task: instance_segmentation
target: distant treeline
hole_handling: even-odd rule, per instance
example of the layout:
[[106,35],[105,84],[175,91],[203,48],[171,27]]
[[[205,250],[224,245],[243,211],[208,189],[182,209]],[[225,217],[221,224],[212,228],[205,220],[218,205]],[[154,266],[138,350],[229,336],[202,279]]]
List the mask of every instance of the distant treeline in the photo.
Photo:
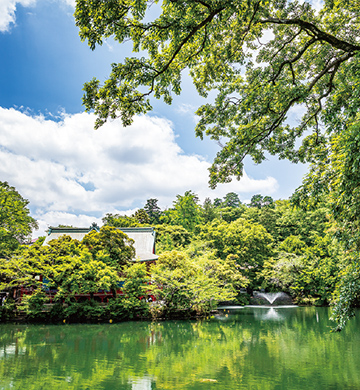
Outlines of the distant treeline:
[[[183,195],[177,195],[172,207],[162,211],[156,199],[148,199],[144,207],[129,217],[116,214],[106,214],[100,232],[92,231],[80,242],[67,236],[52,241],[46,246],[42,246],[43,238],[31,246],[21,244],[21,239],[9,240],[8,246],[2,242],[2,256],[0,260],[1,290],[5,298],[1,310],[2,319],[11,318],[20,314],[31,320],[77,321],[90,320],[119,320],[140,318],[206,315],[222,301],[246,304],[253,290],[280,291],[288,292],[297,304],[328,305],[331,301],[342,271],[347,265],[347,254],[334,237],[334,222],[330,219],[326,204],[312,211],[305,211],[293,206],[289,200],[273,200],[270,196],[254,195],[248,205],[242,204],[236,193],[230,192],[222,199],[206,199],[201,205],[197,195],[190,190]],[[135,251],[126,235],[118,227],[154,226],[156,231],[156,247],[159,258],[156,264],[147,269],[146,265],[131,261]],[[108,291],[106,302],[98,302],[95,296],[98,291]]]

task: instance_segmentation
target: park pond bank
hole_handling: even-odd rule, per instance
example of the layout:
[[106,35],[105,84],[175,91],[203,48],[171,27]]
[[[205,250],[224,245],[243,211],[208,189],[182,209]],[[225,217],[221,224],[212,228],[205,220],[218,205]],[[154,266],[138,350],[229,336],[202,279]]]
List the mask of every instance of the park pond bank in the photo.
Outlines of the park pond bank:
[[247,389],[360,389],[360,325],[359,314],[350,321],[342,333],[330,333],[333,324],[329,319],[329,309],[320,307],[281,307],[247,307],[237,310],[223,309],[216,315],[200,320],[188,320],[153,322],[128,322],[96,325],[80,324],[47,325],[5,324],[0,325],[0,389],[101,389],[105,390],[204,389],[213,388],[230,390]]

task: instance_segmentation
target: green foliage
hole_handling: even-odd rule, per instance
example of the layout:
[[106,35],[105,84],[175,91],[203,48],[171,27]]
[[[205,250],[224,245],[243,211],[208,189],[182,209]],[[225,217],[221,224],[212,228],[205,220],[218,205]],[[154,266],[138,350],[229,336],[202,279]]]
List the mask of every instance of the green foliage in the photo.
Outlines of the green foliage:
[[259,194],[255,195],[253,195],[250,202],[249,207],[252,207],[260,209],[264,207],[270,207],[270,208],[274,207],[274,203],[273,199],[269,196],[263,196]]
[[174,202],[174,206],[176,214],[176,218],[177,224],[181,225],[187,230],[191,232],[194,231],[195,226],[200,223],[200,208],[198,204],[199,200],[196,194],[191,191],[186,191],[183,196],[178,195],[176,196],[177,200]]
[[280,243],[290,236],[297,236],[308,245],[311,245],[312,237],[315,234],[324,236],[326,231],[329,227],[328,213],[328,209],[323,205],[315,210],[305,211],[296,207],[292,206],[288,200],[277,200],[274,204],[274,208],[267,207],[259,208],[247,208],[242,215],[243,218],[260,224],[265,227],[268,232],[272,235],[276,243]]
[[214,201],[214,206],[217,207],[221,207],[222,203],[222,200],[219,198],[215,198]]
[[0,305],[0,320],[3,321],[7,321],[13,318],[15,313],[17,312],[17,306],[14,300],[7,298],[5,302],[1,307]]
[[41,236],[37,238],[36,243],[37,245],[41,246],[44,242],[46,238],[46,236]]
[[276,242],[285,238],[286,236],[282,237],[279,233],[279,228],[284,228],[284,226],[278,222],[282,215],[277,209],[267,207],[261,208],[257,208],[251,207],[253,208],[248,208],[243,212],[242,217],[245,219],[261,224],[272,236]]
[[57,315],[62,314],[65,320],[77,322],[80,321],[88,321],[99,320],[103,319],[106,315],[106,309],[97,302],[93,300],[84,299],[83,301],[75,302],[68,300],[68,304],[64,307],[63,306],[62,312],[58,312]]
[[29,201],[25,199],[17,192],[15,188],[10,186],[7,182],[0,182],[0,257],[8,257],[18,249],[20,244],[25,242],[29,237],[33,229],[38,227],[37,223],[30,215],[29,209],[27,207]]
[[188,247],[184,251],[189,258],[195,260],[204,265],[207,270],[213,272],[215,277],[219,279],[223,286],[227,285],[233,289],[236,293],[243,287],[247,286],[250,282],[244,277],[238,262],[238,255],[228,255],[224,260],[216,256],[216,252],[208,242],[197,239],[191,242]]
[[[85,306],[80,302],[75,302],[70,298],[77,294],[84,294],[92,298],[94,294],[100,290],[115,292],[119,279],[119,274],[135,255],[131,240],[122,232],[113,227],[103,226],[99,233],[92,231],[84,237],[83,241],[74,240],[69,236],[62,236],[58,239],[52,240],[45,246],[41,246],[37,243],[24,250],[21,255],[7,259],[0,259],[0,270],[1,278],[0,289],[10,290],[23,287],[36,292],[28,297],[23,298],[21,305],[30,318],[40,317],[57,318],[62,315],[66,318],[73,318],[79,311],[79,318],[97,318],[106,312],[91,301],[91,310],[87,314]],[[55,299],[58,304],[48,315],[43,314],[44,292],[42,288],[58,290]],[[47,281],[45,287],[39,280],[40,275]],[[61,307],[62,299],[67,301],[67,306]]]
[[305,251],[307,247],[306,243],[301,240],[298,236],[288,236],[279,246],[279,250],[284,252],[291,253],[297,255],[302,255]]
[[343,264],[342,253],[338,244],[328,236],[323,237],[317,236],[313,236],[313,244],[309,247],[302,241],[298,237],[290,236],[279,246],[280,251],[276,258],[271,259],[265,262],[262,276],[264,279],[264,283],[267,288],[289,292],[295,299],[299,303],[308,303],[320,305],[329,304],[332,299],[332,295],[339,280],[339,275]]
[[329,148],[323,151],[324,155],[310,166],[310,171],[303,181],[303,185],[299,188],[293,196],[292,201],[296,204],[302,207],[311,209],[315,207],[326,199],[332,214],[333,219],[336,223],[336,233],[347,249],[358,250],[360,247],[360,218],[359,209],[360,203],[359,188],[360,184],[359,167],[359,159],[358,152],[360,145],[359,133],[360,127],[358,123],[359,115],[356,115],[353,122],[349,120],[346,131],[332,136]]
[[158,200],[153,198],[149,199],[148,199],[144,207],[144,209],[148,216],[151,224],[159,224],[160,220],[160,217],[162,213],[160,208],[157,204]]
[[105,217],[102,218],[102,223],[103,221],[104,225],[121,228],[122,227],[137,227],[141,226],[141,224],[134,216],[128,217],[130,216],[124,216],[117,214],[115,214],[107,213]]
[[40,282],[36,278],[37,275],[41,275],[46,267],[43,255],[38,258],[30,258],[26,256],[14,256],[9,259],[0,259],[0,291],[11,291],[22,286],[26,288],[32,288],[36,291],[40,286]]
[[28,251],[24,253],[24,255],[33,258],[35,258],[41,255],[47,256],[49,263],[57,263],[58,260],[65,256],[74,256],[79,254],[81,250],[82,244],[79,240],[73,239],[67,235],[63,235],[57,239],[49,241],[47,246],[40,246],[37,242],[30,247]]
[[[340,221],[336,224],[329,214],[333,200],[311,211],[295,207],[287,201],[274,201],[270,198],[257,195],[252,198],[252,208],[239,204],[236,193],[227,194],[223,201],[206,199],[203,206],[199,205],[198,196],[191,191],[187,191],[183,196],[177,195],[173,208],[166,211],[160,218],[163,224],[156,226],[156,239],[157,251],[161,254],[158,264],[152,269],[151,283],[145,264],[129,262],[135,256],[132,240],[114,226],[122,224],[123,216],[107,214],[105,218],[107,224],[98,231],[92,230],[81,242],[65,235],[43,247],[41,239],[31,246],[22,246],[15,256],[0,259],[0,289],[11,292],[21,286],[35,292],[24,299],[20,305],[1,309],[1,318],[8,318],[10,311],[20,308],[27,314],[29,319],[81,320],[145,318],[150,315],[159,316],[206,314],[220,301],[232,300],[242,303],[247,302],[248,295],[239,293],[241,287],[249,286],[250,290],[262,288],[274,291],[282,290],[288,292],[300,303],[328,304],[334,295],[336,319],[344,323],[346,316],[351,315],[352,305],[358,304],[358,295],[348,285],[355,276],[340,244],[330,236],[334,232],[339,235]],[[155,199],[150,199],[147,204],[149,210],[142,209],[130,220],[140,224],[150,220],[148,212],[153,208],[155,218],[160,215]],[[113,296],[106,305],[96,303],[93,298],[98,290],[111,291]],[[44,289],[57,290],[53,307],[47,307]],[[150,306],[147,297],[154,292],[159,301]],[[121,289],[124,293],[117,296],[115,292],[121,279],[124,283]],[[44,285],[39,279],[40,274],[45,279]],[[76,302],[75,296],[83,298]],[[349,203],[346,212],[351,212]],[[346,271],[351,277],[347,280]]]
[[177,215],[177,214],[174,209],[175,208],[169,208],[165,210],[164,210],[161,216],[160,217],[160,224],[169,225],[176,225]]
[[46,275],[48,279],[51,279],[53,283],[58,290],[59,297],[71,294],[88,294],[92,297],[94,293],[100,290],[110,291],[115,289],[119,278],[115,267],[108,266],[105,262],[97,260],[93,260],[91,254],[85,249],[83,249],[79,257],[68,257],[60,264],[53,268],[53,272]]
[[[98,233],[93,230],[85,236],[81,243],[68,237],[61,237],[57,240],[53,240],[49,242],[49,247],[42,247],[38,250],[43,253],[46,261],[52,265],[46,268],[42,273],[50,282],[50,286],[59,290],[58,295],[62,296],[67,294],[84,293],[92,294],[99,290],[115,290],[118,279],[118,272],[136,255],[132,245],[133,240],[128,238],[124,233],[113,227],[103,226]],[[54,247],[61,250],[54,255],[53,251]],[[51,258],[55,257],[56,260],[50,263],[49,254]]]
[[149,225],[150,223],[150,219],[147,213],[144,209],[139,209],[134,213],[132,217],[136,219],[140,225]]
[[183,248],[188,245],[191,241],[191,235],[185,228],[181,226],[163,225],[158,225],[155,227],[156,235],[156,240],[157,250],[159,253],[164,250],[172,249],[177,248]]
[[147,301],[147,297],[149,290],[149,276],[148,276],[145,263],[135,263],[125,267],[123,274],[123,282],[124,280],[123,291],[124,295],[117,296],[116,299],[110,299],[107,310],[111,319],[124,319],[143,318],[149,316],[149,304]]
[[95,259],[100,256],[102,261],[120,270],[125,265],[132,259],[135,257],[135,250],[133,246],[134,240],[129,238],[125,233],[114,227],[108,226],[103,226],[98,234],[94,229],[84,237],[81,244],[87,246]]
[[82,242],[73,239],[69,236],[62,236],[58,239],[52,240],[45,246],[40,246],[36,243],[21,254],[8,260],[0,259],[0,272],[3,276],[0,287],[4,289],[15,288],[21,286],[38,289],[40,283],[35,277],[42,275],[49,280],[49,287],[57,289],[59,297],[72,293],[93,293],[100,289],[109,290],[115,288],[118,278],[117,273],[136,255],[132,245],[133,241],[122,232],[112,227],[103,226],[99,233],[92,231],[84,237]]
[[231,192],[226,194],[222,203],[222,206],[225,207],[229,207],[234,208],[239,207],[241,203],[239,198],[237,194],[233,192]]
[[241,205],[238,207],[224,207],[218,208],[218,212],[221,219],[229,223],[235,221],[241,217],[242,217],[245,211],[246,211],[246,207],[245,205]]
[[[357,43],[359,16],[356,0],[344,2],[325,1],[317,13],[309,2],[240,0],[200,2],[196,0],[181,2],[163,1],[160,14],[154,19],[149,18],[148,8],[152,5],[144,0],[135,2],[125,1],[116,6],[111,2],[79,0],[75,12],[76,24],[80,30],[80,36],[93,49],[111,35],[120,43],[132,41],[134,53],[142,52],[136,57],[126,58],[123,64],[112,64],[112,73],[102,86],[96,78],[85,84],[84,104],[87,110],[94,110],[98,117],[96,127],[100,126],[109,118],[121,117],[123,124],[129,126],[134,115],[151,110],[149,94],[171,104],[173,94],[181,94],[181,72],[187,68],[200,95],[205,96],[214,89],[217,95],[213,104],[207,103],[198,109],[199,120],[195,132],[200,138],[205,134],[217,141],[222,138],[224,146],[218,154],[210,171],[210,183],[227,182],[231,176],[242,177],[243,158],[250,154],[257,164],[266,158],[266,152],[296,161],[309,161],[326,142],[326,133],[321,133],[320,121],[338,123],[343,120],[343,113],[350,116],[357,112],[358,72],[360,47]],[[292,126],[287,122],[290,110],[299,105],[305,108],[302,118]],[[302,146],[297,150],[296,141],[302,139]]]
[[332,319],[337,322],[333,330],[336,331],[341,331],[344,327],[349,319],[355,315],[354,307],[359,306],[360,300],[360,273],[359,260],[356,261],[348,265],[348,267],[343,270],[341,274],[341,278],[334,294],[334,302],[335,304],[332,311]]
[[207,241],[211,248],[215,249],[216,256],[224,260],[230,255],[237,255],[237,264],[239,264],[244,275],[249,278],[251,287],[254,287],[256,275],[261,271],[265,260],[271,256],[272,252],[271,244],[273,240],[270,234],[267,233],[263,226],[243,219],[239,219],[230,223],[216,221],[203,227],[201,234],[201,238]]
[[14,253],[19,249],[20,245],[18,240],[14,237],[12,233],[8,231],[4,228],[0,227],[0,257],[7,257]]
[[[360,203],[359,190],[360,186],[359,165],[359,125],[358,102],[350,99],[348,107],[344,110],[342,118],[337,117],[335,112],[340,106],[339,95],[333,97],[332,105],[328,110],[326,119],[333,127],[334,131],[329,138],[329,146],[318,151],[318,156],[313,161],[310,167],[310,171],[304,179],[302,186],[298,188],[292,199],[294,203],[306,209],[313,209],[326,200],[331,212],[332,226],[333,233],[342,243],[349,256],[354,258],[355,268],[359,258],[352,254],[360,250],[360,220],[359,207]],[[349,275],[342,274],[344,279],[339,285],[340,290],[336,290],[335,309],[336,314],[334,318],[338,321],[338,329],[342,329],[346,321],[352,314],[350,305],[358,301],[356,294],[351,298],[349,294],[354,291],[353,284],[357,284],[356,277],[351,265],[347,268]],[[350,97],[348,87],[337,93],[343,92],[342,100]],[[358,84],[357,79],[350,73],[348,82]]]
[[46,314],[44,311],[44,304],[49,301],[44,292],[40,289],[35,291],[30,295],[23,296],[19,309],[24,311],[28,318],[34,320],[34,319],[38,320],[42,320],[46,318]]
[[166,232],[165,233],[161,235],[158,241],[157,248],[157,252],[158,254],[166,251],[171,251],[175,249],[175,245],[173,239],[172,241],[170,234]]
[[204,315],[217,306],[219,301],[225,301],[233,299],[237,295],[236,288],[245,286],[248,283],[238,270],[238,267],[232,256],[223,261],[214,259],[212,256],[206,255],[191,258],[184,252],[172,251],[161,254],[156,266],[152,267],[152,273],[151,277],[153,282],[152,289],[162,304],[153,305],[151,309],[154,316],[173,316],[177,314],[182,316],[195,314]]
[[215,205],[212,203],[210,198],[206,198],[201,209],[201,218],[202,220],[205,224],[212,221],[213,220],[218,217],[218,211]]
[[177,199],[173,202],[174,207],[173,209],[165,210],[163,214],[160,219],[161,222],[172,225],[178,225],[182,226],[190,232],[194,231],[196,225],[198,225],[201,221],[201,209],[198,203],[199,201],[198,196],[191,191],[186,191],[183,196],[179,195],[176,196]]

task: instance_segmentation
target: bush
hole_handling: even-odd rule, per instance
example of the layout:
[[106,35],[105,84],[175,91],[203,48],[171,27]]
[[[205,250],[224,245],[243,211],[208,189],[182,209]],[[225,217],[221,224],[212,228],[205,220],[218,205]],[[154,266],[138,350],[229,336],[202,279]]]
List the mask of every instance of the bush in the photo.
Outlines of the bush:
[[7,299],[2,307],[1,305],[0,308],[0,320],[1,322],[11,320],[15,315],[17,311],[17,307],[14,301],[12,300]]
[[34,320],[41,320],[46,319],[47,315],[45,311],[45,304],[48,300],[48,299],[44,291],[40,290],[36,290],[32,295],[24,295],[22,298],[21,304],[19,305],[19,309],[24,311],[28,318]]
[[70,302],[67,307],[64,307],[63,313],[65,318],[71,321],[78,321],[97,320],[102,319],[106,313],[106,307],[98,305],[100,304],[93,300],[87,300],[82,302]]
[[141,318],[145,318],[149,316],[149,303],[144,299],[140,299],[139,297],[129,296],[121,296],[116,297],[115,299],[111,299],[108,304],[107,309],[109,318],[114,319],[121,320]]

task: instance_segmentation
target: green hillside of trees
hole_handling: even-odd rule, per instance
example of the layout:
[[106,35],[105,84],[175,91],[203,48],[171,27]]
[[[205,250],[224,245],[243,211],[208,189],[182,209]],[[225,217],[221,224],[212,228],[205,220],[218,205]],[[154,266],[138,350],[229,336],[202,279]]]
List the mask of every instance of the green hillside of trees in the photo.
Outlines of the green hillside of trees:
[[[338,327],[345,325],[345,316],[337,317],[344,289],[356,278],[351,254],[337,239],[339,228],[329,212],[329,205],[325,203],[313,211],[304,211],[287,200],[273,200],[270,196],[254,195],[248,205],[242,204],[237,194],[229,193],[222,199],[207,199],[201,204],[197,195],[189,190],[182,195],[177,195],[171,208],[161,210],[156,199],[149,199],[144,206],[129,217],[116,214],[105,214],[100,232],[91,231],[81,242],[66,236],[50,241],[49,245],[42,247],[43,238],[30,246],[24,244],[24,236],[19,237],[16,229],[11,227],[4,212],[2,219],[2,249],[0,261],[0,291],[9,292],[1,308],[2,319],[10,318],[16,312],[26,313],[27,318],[35,320],[69,320],[108,319],[114,320],[139,318],[206,315],[222,301],[245,305],[253,291],[264,290],[269,292],[286,291],[297,304],[316,305],[334,304],[334,318],[338,320]],[[133,242],[118,227],[154,226],[156,233],[156,248],[159,259],[149,270],[145,264],[130,261],[134,256]],[[23,217],[14,223],[29,233],[36,222],[28,215],[27,204],[13,188],[2,182],[3,193],[16,194]],[[98,290],[110,291],[113,295],[106,305],[96,302],[94,295]],[[21,287],[31,291],[20,299],[12,299]],[[356,305],[359,292],[354,288],[350,308]],[[74,298],[79,294],[89,294],[90,300],[78,301]],[[49,291],[57,291],[49,306]],[[2,209],[6,210],[5,203],[9,197],[2,196]],[[123,295],[116,294],[120,284]],[[148,298],[154,296],[157,302],[149,302]],[[41,274],[43,281],[38,280]]]

